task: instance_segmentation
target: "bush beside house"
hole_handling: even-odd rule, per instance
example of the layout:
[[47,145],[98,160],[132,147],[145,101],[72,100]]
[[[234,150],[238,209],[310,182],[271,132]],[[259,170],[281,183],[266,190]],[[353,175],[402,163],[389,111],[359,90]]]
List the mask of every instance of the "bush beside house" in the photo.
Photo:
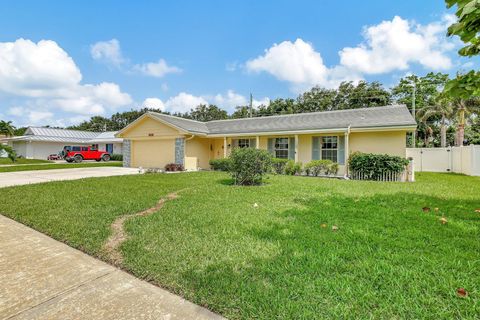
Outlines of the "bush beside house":
[[234,148],[230,156],[231,163],[229,167],[229,171],[236,185],[257,185],[262,184],[263,176],[271,171],[272,165],[272,157],[269,151],[251,148]]
[[369,180],[375,180],[379,179],[386,174],[399,174],[403,172],[408,164],[410,160],[397,156],[393,156],[385,154],[376,154],[355,152],[349,158],[348,164],[350,171],[353,175],[361,173],[362,179]]

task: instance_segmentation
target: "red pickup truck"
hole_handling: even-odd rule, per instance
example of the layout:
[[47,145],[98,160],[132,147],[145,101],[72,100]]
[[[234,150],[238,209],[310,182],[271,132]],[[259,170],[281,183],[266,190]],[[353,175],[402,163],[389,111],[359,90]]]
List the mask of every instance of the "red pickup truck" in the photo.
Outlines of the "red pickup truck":
[[108,152],[104,151],[100,151],[96,148],[89,146],[65,146],[62,153],[64,159],[68,162],[74,162],[79,163],[83,161],[83,160],[110,161],[111,156]]

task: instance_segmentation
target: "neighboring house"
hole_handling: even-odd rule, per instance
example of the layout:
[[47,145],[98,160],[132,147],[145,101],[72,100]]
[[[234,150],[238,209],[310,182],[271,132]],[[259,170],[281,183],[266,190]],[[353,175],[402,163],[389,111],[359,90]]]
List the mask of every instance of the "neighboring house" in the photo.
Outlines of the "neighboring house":
[[18,156],[31,159],[46,159],[51,154],[57,154],[62,151],[64,146],[78,146],[96,145],[100,150],[104,150],[114,154],[122,154],[122,147],[123,139],[115,137],[116,132],[95,132],[38,127],[29,127],[23,136],[19,136],[0,139],[0,142],[6,142],[14,148]]
[[416,130],[416,123],[406,107],[401,105],[369,108],[262,117],[202,122],[151,112],[145,114],[119,132],[116,136],[124,139],[124,165],[134,167],[148,167],[162,168],[169,163],[183,164],[187,170],[209,169],[209,159],[226,158],[234,147],[250,147],[268,150],[274,157],[290,159],[300,162],[306,163],[314,159],[329,159],[340,164],[340,174],[345,174],[345,164],[350,153],[357,151],[395,155],[406,157],[406,133]]

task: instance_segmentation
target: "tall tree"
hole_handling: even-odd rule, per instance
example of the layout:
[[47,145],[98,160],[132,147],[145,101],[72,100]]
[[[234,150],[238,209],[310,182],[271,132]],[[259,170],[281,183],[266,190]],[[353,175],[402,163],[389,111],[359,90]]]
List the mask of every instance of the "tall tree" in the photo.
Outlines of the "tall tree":
[[0,135],[4,135],[8,137],[13,136],[15,133],[15,127],[13,126],[11,121],[8,121],[0,120]]
[[440,117],[440,137],[441,135],[440,143],[441,147],[446,147],[447,143],[447,121],[452,117],[454,113],[452,105],[447,99],[443,98],[439,98],[433,105],[426,106],[419,110],[418,115],[422,122],[426,124],[427,120],[433,119]]
[[[410,75],[400,79],[399,83],[391,89],[392,97],[395,103],[404,104],[412,111],[413,99],[415,96],[415,105],[417,111],[427,108],[436,104],[443,89],[448,80],[448,74],[430,72],[424,76]],[[417,113],[416,114],[415,119],[419,124],[416,137],[415,146],[421,141],[426,141],[429,134],[428,126],[423,124]]]
[[257,109],[253,108],[253,110],[250,110],[250,106],[237,106],[235,109],[235,110],[230,117],[230,118],[235,119],[242,118],[246,118],[251,117],[249,116],[256,117],[257,115]]
[[208,105],[200,104],[195,109],[191,109],[189,113],[182,115],[183,117],[199,121],[203,121],[203,122],[207,121],[220,120],[227,119],[228,115],[226,111],[212,104]]
[[[450,8],[456,5],[456,10],[457,22],[453,23],[448,29],[447,36],[458,36],[464,42],[465,46],[459,50],[458,55],[470,57],[475,56],[480,54],[480,4],[478,0],[446,0],[447,7]],[[458,74],[456,78],[451,80],[444,90],[452,96],[467,99],[473,96],[480,96],[480,71],[473,70],[465,74]]]
[[460,146],[464,144],[465,140],[465,127],[472,118],[477,118],[480,114],[480,97],[472,97],[467,99],[459,98],[453,98],[450,102],[454,111],[457,116],[458,123],[457,124],[457,128],[455,144],[456,146]]

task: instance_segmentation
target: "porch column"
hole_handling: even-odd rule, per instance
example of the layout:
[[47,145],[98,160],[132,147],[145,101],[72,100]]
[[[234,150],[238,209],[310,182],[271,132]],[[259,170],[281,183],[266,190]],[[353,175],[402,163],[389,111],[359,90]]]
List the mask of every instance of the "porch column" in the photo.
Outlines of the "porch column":
[[227,137],[224,137],[224,158],[228,157],[227,156]]
[[259,136],[256,136],[256,149],[260,149],[259,145],[260,141],[260,140]]
[[349,149],[349,130],[347,130],[347,132],[345,134],[345,144],[344,148],[345,156],[344,154],[345,160],[345,175],[348,175],[348,167]]
[[298,149],[299,141],[298,143],[299,138],[298,140],[298,135],[295,135],[295,162],[298,162],[299,160]]

